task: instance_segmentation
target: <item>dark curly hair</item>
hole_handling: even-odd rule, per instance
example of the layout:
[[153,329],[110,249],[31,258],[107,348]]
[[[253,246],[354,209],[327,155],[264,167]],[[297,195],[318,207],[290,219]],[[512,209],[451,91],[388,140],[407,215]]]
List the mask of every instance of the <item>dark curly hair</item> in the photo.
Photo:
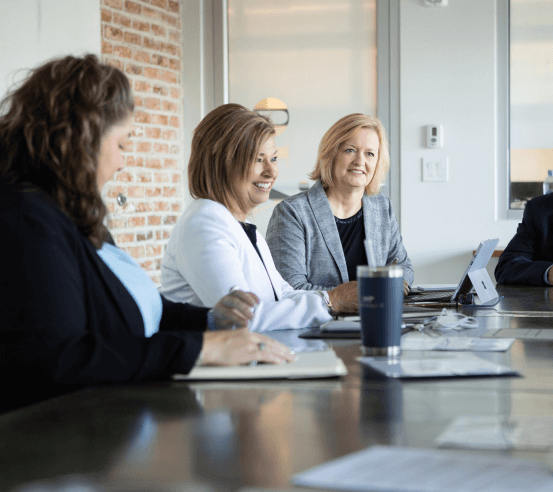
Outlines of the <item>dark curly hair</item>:
[[74,222],[82,234],[90,239],[97,248],[101,247],[107,232],[103,222],[107,212],[97,182],[98,159],[102,137],[112,126],[125,120],[134,110],[134,102],[129,80],[120,70],[103,63],[93,54],[81,58],[69,56],[50,61],[32,71],[26,80],[0,103],[0,184],[23,184],[38,188],[51,197],[55,202]]

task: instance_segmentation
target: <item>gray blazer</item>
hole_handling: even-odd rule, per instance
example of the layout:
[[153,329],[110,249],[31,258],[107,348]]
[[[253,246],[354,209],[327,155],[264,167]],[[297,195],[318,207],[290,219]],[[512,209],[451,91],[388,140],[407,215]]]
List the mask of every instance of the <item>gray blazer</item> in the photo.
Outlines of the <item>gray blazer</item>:
[[[269,223],[266,238],[276,266],[282,276],[294,289],[315,290],[329,290],[349,280],[346,263],[338,231],[331,208],[321,183],[317,182],[309,190],[285,199],[275,207]],[[398,264],[404,267],[404,278],[410,285],[414,278],[411,262],[403,245],[397,222],[393,212],[389,198],[383,195],[369,196],[365,194],[363,198],[363,213],[366,238],[372,239],[378,266],[390,265],[397,257]]]

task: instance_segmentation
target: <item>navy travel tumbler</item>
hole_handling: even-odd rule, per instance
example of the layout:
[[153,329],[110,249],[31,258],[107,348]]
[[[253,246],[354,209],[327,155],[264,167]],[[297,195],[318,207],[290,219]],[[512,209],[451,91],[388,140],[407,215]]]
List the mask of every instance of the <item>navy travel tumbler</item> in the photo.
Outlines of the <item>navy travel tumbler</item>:
[[357,266],[357,272],[359,307],[361,322],[362,348],[364,355],[379,356],[397,356],[400,352],[400,346],[403,300],[403,267],[395,265],[374,268],[366,266]]

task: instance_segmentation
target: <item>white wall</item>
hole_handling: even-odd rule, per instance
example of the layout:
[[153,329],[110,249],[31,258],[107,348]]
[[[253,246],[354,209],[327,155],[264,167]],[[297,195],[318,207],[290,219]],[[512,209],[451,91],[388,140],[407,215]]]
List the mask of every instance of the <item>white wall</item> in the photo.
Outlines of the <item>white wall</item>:
[[[507,163],[497,161],[496,154],[495,36],[496,2],[491,0],[449,0],[449,6],[444,8],[427,8],[418,0],[402,0],[400,4],[401,170],[401,231],[415,270],[415,283],[457,282],[466,268],[472,252],[483,239],[500,238],[499,246],[505,246],[516,231],[518,221],[496,219],[498,173],[503,172]],[[421,182],[421,158],[439,156],[449,158],[449,182]],[[424,147],[423,127],[430,124],[444,125],[445,144],[442,149],[431,150]]]
[[101,54],[100,0],[0,0],[0,97],[4,96],[8,88],[15,82],[25,77],[25,72],[19,70],[32,68],[51,58],[71,54],[81,55],[85,53]]

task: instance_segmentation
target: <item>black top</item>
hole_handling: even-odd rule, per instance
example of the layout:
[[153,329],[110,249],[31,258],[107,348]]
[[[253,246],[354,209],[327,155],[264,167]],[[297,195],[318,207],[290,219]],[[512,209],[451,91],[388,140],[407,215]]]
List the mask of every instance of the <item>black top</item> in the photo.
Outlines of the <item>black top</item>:
[[258,248],[257,243],[256,231],[257,227],[253,224],[250,223],[240,222],[241,225],[250,241],[255,249],[261,260],[266,270],[272,285],[275,301],[278,301],[277,295],[269,275],[263,259],[261,254]]
[[346,262],[349,279],[351,281],[357,279],[357,265],[368,265],[366,253],[364,246],[365,233],[363,215],[363,209],[361,208],[358,213],[351,217],[345,219],[341,219],[334,217],[340,238]]
[[149,338],[144,337],[144,324],[138,306],[126,288],[98,255],[92,243],[80,233],[75,224],[46,195],[36,192],[0,188],[0,257],[9,260],[4,262],[0,279],[0,374],[4,375],[0,412],[86,386],[156,379],[168,379],[174,373],[189,373],[202,347],[203,331],[207,326],[207,309],[171,302],[162,297],[163,308],[159,331]]

